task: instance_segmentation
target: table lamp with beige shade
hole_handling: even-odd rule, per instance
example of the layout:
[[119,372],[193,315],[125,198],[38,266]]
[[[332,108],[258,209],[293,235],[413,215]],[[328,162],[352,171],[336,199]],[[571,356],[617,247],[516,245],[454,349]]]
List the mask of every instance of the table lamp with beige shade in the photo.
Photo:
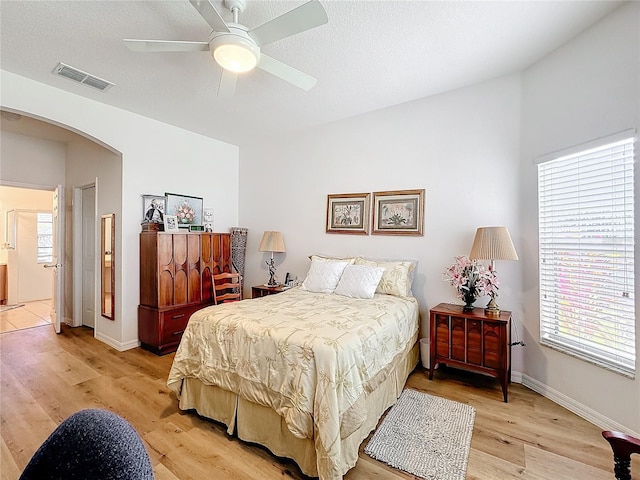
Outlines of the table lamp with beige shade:
[[285,246],[282,233],[277,231],[265,231],[262,238],[259,248],[259,252],[271,252],[271,259],[265,262],[268,265],[270,276],[268,283],[264,285],[271,287],[274,287],[278,285],[275,279],[276,268],[275,267],[273,253],[282,253],[286,252]]
[[[518,256],[515,249],[508,230],[506,226],[496,226],[494,227],[479,227],[477,229],[473,244],[469,258],[472,260],[490,260],[489,270],[495,275],[495,260],[518,260]],[[497,292],[491,293],[491,299],[485,309],[485,314],[495,316],[500,316],[500,310],[496,302]]]

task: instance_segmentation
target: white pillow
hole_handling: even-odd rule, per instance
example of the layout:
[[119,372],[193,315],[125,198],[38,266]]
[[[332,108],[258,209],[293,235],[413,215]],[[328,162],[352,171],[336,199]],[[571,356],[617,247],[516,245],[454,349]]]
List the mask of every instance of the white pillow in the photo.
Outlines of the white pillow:
[[339,282],[334,292],[336,294],[354,298],[369,299],[373,297],[384,272],[384,268],[361,265],[347,265],[343,272]]
[[311,263],[309,271],[303,283],[301,288],[308,291],[320,293],[332,293],[335,289],[345,268],[349,263],[345,261],[326,261],[314,259]]

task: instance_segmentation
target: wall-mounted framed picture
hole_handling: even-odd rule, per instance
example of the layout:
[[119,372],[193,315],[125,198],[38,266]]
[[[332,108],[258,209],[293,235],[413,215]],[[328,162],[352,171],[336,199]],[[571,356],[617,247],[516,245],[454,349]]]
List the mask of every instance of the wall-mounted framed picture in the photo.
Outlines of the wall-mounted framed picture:
[[164,223],[165,203],[165,197],[156,195],[146,195],[142,195],[143,203],[143,218],[142,222],[147,223]]
[[173,215],[165,215],[164,218],[164,231],[167,232],[178,232],[179,230],[178,221],[177,216]]
[[373,197],[372,234],[377,235],[400,235],[423,236],[424,210],[424,205],[425,189],[417,189],[415,190],[402,190],[396,191],[374,192]]
[[327,196],[327,206],[326,229],[326,233],[351,234],[355,234],[368,235],[369,224],[370,193],[353,193],[351,194],[331,194]]
[[196,197],[171,193],[165,193],[166,202],[165,209],[165,214],[170,215],[175,215],[177,218],[178,226],[187,227],[190,225],[203,225],[203,199],[200,197]]

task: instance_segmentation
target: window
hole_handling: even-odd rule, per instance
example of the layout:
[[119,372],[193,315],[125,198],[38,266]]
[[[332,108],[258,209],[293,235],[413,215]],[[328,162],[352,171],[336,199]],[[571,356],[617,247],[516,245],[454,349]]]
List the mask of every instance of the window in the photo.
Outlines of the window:
[[631,377],[635,375],[634,242],[634,137],[616,141],[607,140],[605,144],[538,164],[539,208],[540,333],[541,343]]
[[53,215],[50,213],[37,212],[37,263],[49,263],[53,261]]

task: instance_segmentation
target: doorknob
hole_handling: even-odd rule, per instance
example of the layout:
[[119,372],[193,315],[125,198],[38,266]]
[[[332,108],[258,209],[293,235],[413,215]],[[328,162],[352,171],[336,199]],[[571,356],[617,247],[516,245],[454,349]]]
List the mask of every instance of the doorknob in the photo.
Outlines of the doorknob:
[[62,267],[62,264],[46,264],[45,263],[44,268],[53,268]]

